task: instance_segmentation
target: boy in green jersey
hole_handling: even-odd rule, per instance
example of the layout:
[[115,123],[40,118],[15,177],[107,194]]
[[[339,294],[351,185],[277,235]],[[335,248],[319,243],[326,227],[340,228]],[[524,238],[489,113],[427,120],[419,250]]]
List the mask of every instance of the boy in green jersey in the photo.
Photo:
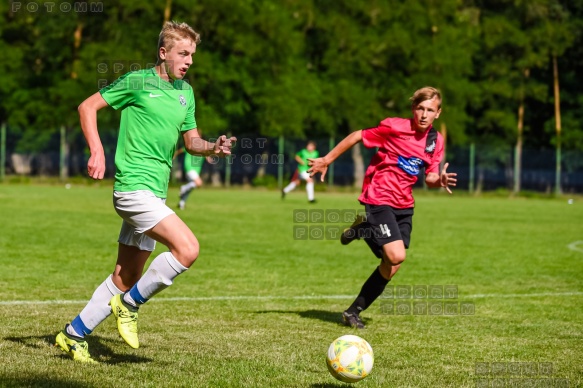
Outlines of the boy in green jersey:
[[309,167],[308,164],[308,159],[314,159],[319,157],[319,153],[316,149],[316,143],[313,141],[309,141],[306,146],[306,148],[301,150],[296,154],[295,159],[298,163],[298,167],[293,176],[291,181],[282,191],[282,199],[284,199],[286,195],[297,187],[300,183],[300,179],[305,180],[306,182],[306,189],[309,203],[315,203],[314,192],[314,181],[308,172]]
[[[187,153],[205,156],[213,155],[222,156],[230,154],[232,143],[237,139],[220,136],[214,144],[200,138],[195,119],[195,100],[191,86],[183,80],[201,37],[187,23],[166,22],[159,35],[157,64],[152,68],[130,72],[85,100],[79,107],[81,126],[90,151],[88,174],[94,179],[103,179],[105,170],[105,158],[97,127],[96,112],[108,105],[122,111],[115,161],[116,168],[113,199],[115,210],[123,220],[119,237],[117,261],[114,271],[96,289],[91,299],[78,316],[57,335],[55,344],[76,361],[94,363],[84,337],[111,314],[116,317],[119,334],[133,348],[139,348],[137,324],[138,308],[153,296],[172,284],[175,277],[188,269],[199,256],[199,243],[190,229],[165,203],[173,157],[178,139],[183,137]],[[157,240],[170,250],[157,256],[143,274],[145,264],[155,247]]]

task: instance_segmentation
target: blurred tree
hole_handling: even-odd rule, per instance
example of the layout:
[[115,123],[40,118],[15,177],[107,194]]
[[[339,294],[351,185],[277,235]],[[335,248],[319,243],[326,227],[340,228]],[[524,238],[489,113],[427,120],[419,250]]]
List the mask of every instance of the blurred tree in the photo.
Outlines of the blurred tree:
[[309,105],[311,96],[301,87],[309,76],[302,54],[304,42],[301,22],[294,14],[292,2],[214,0],[200,1],[193,7],[187,2],[175,1],[174,13],[177,19],[189,21],[201,31],[202,41],[195,59],[195,70],[187,75],[195,87],[200,116],[206,132],[215,134],[228,130],[274,136],[282,134],[300,136],[304,134],[306,115],[305,107]]
[[548,101],[548,92],[550,84],[548,78],[532,77],[533,70],[547,69],[553,52],[562,53],[571,43],[568,34],[568,28],[555,14],[563,9],[558,0],[493,0],[491,1],[476,1],[481,11],[482,48],[475,58],[477,72],[475,80],[481,87],[481,99],[471,108],[477,119],[475,130],[475,138],[492,139],[491,135],[515,143],[514,169],[512,189],[516,194],[521,188],[520,179],[524,133],[530,130],[532,123],[529,118],[532,113],[528,112],[527,105]]
[[[556,56],[561,83],[565,162],[577,168],[569,151],[583,150],[579,86],[581,82],[583,3],[563,0],[371,0],[365,3],[346,0],[202,0],[193,4],[188,0],[159,0],[145,3],[139,0],[110,0],[97,12],[60,11],[55,4],[48,13],[49,1],[38,1],[38,11],[12,11],[11,2],[0,4],[0,49],[11,54],[0,58],[0,119],[9,123],[19,150],[31,152],[58,148],[58,128],[65,126],[70,147],[84,148],[76,108],[83,99],[130,70],[153,66],[158,32],[164,20],[186,21],[203,34],[189,77],[197,98],[197,121],[208,137],[227,131],[275,137],[342,137],[352,130],[373,126],[385,117],[410,115],[409,96],[418,88],[430,84],[443,90],[444,110],[437,126],[446,131],[449,144],[461,145],[470,142],[495,145],[498,151],[477,157],[489,167],[509,163],[505,145],[515,144],[516,177],[520,177],[521,146],[548,147],[552,140],[546,131],[554,132],[551,57]],[[98,116],[101,134],[109,155],[114,151],[120,112],[105,108]],[[353,156],[358,172],[364,167],[363,156],[355,146]]]

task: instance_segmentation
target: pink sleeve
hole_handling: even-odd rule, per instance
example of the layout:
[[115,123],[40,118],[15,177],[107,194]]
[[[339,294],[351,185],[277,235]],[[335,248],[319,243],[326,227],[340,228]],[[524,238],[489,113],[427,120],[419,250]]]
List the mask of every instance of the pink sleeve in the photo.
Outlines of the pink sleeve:
[[382,147],[387,141],[391,128],[390,123],[390,119],[385,119],[380,123],[378,127],[375,127],[362,130],[362,138],[364,146],[368,148]]
[[438,133],[436,144],[436,148],[433,155],[432,160],[428,167],[424,170],[426,174],[431,173],[439,173],[439,166],[443,157],[444,151],[444,146],[442,134]]

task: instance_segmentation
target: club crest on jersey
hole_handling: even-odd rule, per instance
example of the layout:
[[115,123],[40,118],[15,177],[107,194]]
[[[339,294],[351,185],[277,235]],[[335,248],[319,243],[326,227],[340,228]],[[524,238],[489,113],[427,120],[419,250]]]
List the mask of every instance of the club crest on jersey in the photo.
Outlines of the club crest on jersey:
[[414,157],[407,158],[402,156],[398,156],[397,166],[410,175],[415,176],[419,174],[420,170],[420,166],[424,163],[422,159]]
[[180,95],[179,98],[179,100],[182,106],[186,106],[186,101],[184,96],[182,95]]
[[425,151],[427,153],[433,153],[435,149],[436,145],[436,143],[434,140],[433,142],[426,146]]

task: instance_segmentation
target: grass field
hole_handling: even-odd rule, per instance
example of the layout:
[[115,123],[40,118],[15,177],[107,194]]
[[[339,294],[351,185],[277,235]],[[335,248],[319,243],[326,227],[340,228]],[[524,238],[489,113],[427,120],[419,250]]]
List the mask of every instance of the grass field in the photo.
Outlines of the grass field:
[[[415,302],[464,304],[473,308],[455,313],[417,315],[406,309],[414,303],[409,299],[389,299],[387,294],[363,314],[368,329],[358,331],[339,325],[339,313],[348,306],[378,262],[361,240],[343,248],[337,240],[294,240],[294,228],[306,225],[294,222],[294,210],[359,209],[355,194],[318,193],[319,202],[309,208],[303,191],[297,190],[282,203],[277,192],[204,190],[193,191],[186,210],[179,213],[199,238],[202,253],[193,267],[140,310],[140,349],[131,349],[120,339],[111,316],[88,339],[92,355],[99,361],[99,365],[78,365],[51,346],[55,334],[80,311],[94,290],[113,269],[120,221],[111,204],[111,187],[82,186],[0,185],[0,386],[85,387],[342,387],[327,371],[324,359],[329,342],[343,334],[358,334],[370,342],[376,355],[372,375],[356,385],[362,387],[427,387],[514,386],[583,386],[583,199],[569,205],[566,199],[473,198],[460,194],[419,194],[409,257],[390,285],[395,292],[440,288],[458,290],[455,299],[422,299]],[[171,189],[169,204],[174,205],[177,189]]]

